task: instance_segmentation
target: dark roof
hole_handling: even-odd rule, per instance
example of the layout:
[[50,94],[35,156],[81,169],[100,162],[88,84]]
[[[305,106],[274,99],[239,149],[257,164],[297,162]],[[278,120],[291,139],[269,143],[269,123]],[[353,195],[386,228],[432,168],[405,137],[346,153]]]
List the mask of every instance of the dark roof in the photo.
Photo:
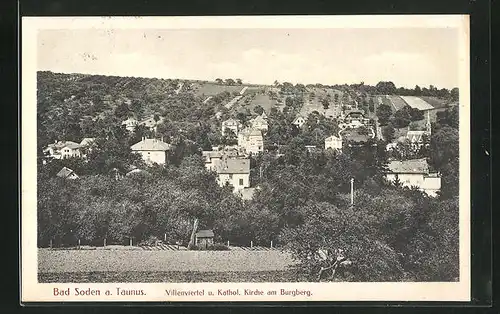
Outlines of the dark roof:
[[65,178],[78,178],[78,177],[74,171],[69,168],[65,167],[63,167],[57,174],[58,177]]
[[371,137],[368,135],[359,134],[358,131],[358,130],[351,129],[347,129],[342,131],[341,130],[341,134],[342,138],[349,142],[349,141],[358,142],[364,142],[368,141]]
[[76,143],[72,141],[59,141],[53,144],[49,144],[48,147],[49,148],[53,147],[53,148],[57,149],[61,149],[65,147],[72,149],[80,148],[80,144]]
[[94,141],[95,143],[95,138],[84,138],[79,145],[82,147],[85,146],[92,144]]
[[409,173],[424,174],[428,174],[429,172],[427,161],[424,157],[420,159],[418,159],[399,161],[392,161],[388,164],[389,172],[396,173]]
[[205,157],[206,161],[207,162],[211,162],[211,159],[214,158],[221,158],[224,156],[231,156],[235,157],[238,156],[238,152],[237,151],[229,150],[221,150],[219,151],[202,151],[202,156]]
[[347,117],[351,115],[359,116],[360,115],[364,117],[364,112],[360,110],[349,110],[345,112],[345,117]]
[[143,139],[142,141],[135,144],[130,147],[134,151],[165,151],[169,150],[171,145],[160,140],[156,139]]
[[214,237],[214,233],[213,230],[201,230],[196,233],[196,237],[202,238],[205,237]]
[[248,173],[250,173],[250,161],[249,159],[237,158],[228,158],[219,161],[216,167],[217,173],[222,174]]

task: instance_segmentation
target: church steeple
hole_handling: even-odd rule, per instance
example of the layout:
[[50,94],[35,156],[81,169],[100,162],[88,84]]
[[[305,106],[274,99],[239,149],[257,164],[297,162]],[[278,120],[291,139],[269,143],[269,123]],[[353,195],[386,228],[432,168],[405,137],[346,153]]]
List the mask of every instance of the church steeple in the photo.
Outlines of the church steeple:
[[427,135],[431,135],[431,127],[430,116],[430,112],[431,111],[427,110],[427,117],[426,128],[426,132],[429,134]]

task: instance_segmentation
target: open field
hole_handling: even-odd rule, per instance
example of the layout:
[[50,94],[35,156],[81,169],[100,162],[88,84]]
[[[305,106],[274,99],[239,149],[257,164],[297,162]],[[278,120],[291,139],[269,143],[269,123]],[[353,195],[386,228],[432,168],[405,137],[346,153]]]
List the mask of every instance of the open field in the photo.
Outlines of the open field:
[[248,109],[252,113],[254,113],[254,108],[258,105],[262,106],[262,107],[268,116],[271,112],[271,108],[276,107],[278,103],[277,101],[272,99],[266,94],[257,93],[257,91],[253,89],[248,89],[245,93],[244,97],[240,99],[233,107],[235,112],[244,112]]
[[197,82],[192,84],[192,88],[194,92],[197,96],[201,96],[204,95],[205,97],[212,96],[216,95],[222,92],[226,91],[231,93],[235,92],[240,93],[240,91],[246,86],[244,85],[234,85],[236,86],[221,85],[214,83],[199,83]]
[[419,97],[428,103],[435,108],[443,108],[448,106],[449,104],[449,102],[445,100],[436,97],[424,96]]
[[400,96],[410,107],[415,108],[421,110],[426,110],[433,109],[435,108],[421,98],[413,96]]
[[147,250],[54,250],[42,248],[38,250],[38,269],[40,273],[67,273],[80,272],[84,273],[101,272],[181,272],[249,272],[276,271],[284,271],[288,266],[293,264],[293,260],[290,255],[277,250],[267,251],[247,251],[243,250],[227,251],[181,251],[157,250],[153,251]]
[[262,106],[266,113],[269,114],[271,110],[272,107],[276,105],[277,101],[271,99],[268,95],[264,94],[256,94],[249,104],[250,110],[253,111],[253,108],[258,105]]
[[[343,95],[340,91],[332,89],[321,88],[315,87],[309,87],[304,95],[304,104],[300,111],[300,115],[306,116],[310,114],[311,112],[316,111],[323,115],[327,117],[334,118],[340,115],[341,109],[340,100],[337,107],[334,101],[334,95],[338,93],[339,101]],[[322,99],[327,98],[328,94],[330,96],[329,100],[330,104],[329,108],[325,110],[322,103]],[[309,96],[314,93],[314,98]]]
[[393,111],[397,111],[404,107],[404,106],[408,104],[399,96],[395,95],[388,95],[387,98],[389,98],[390,102],[392,103],[392,107]]

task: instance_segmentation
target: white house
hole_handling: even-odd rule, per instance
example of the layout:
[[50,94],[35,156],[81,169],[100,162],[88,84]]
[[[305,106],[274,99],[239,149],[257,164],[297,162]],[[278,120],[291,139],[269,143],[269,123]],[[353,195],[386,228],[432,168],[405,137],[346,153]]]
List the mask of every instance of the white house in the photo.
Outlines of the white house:
[[160,140],[156,139],[151,139],[143,138],[141,141],[131,146],[132,151],[140,154],[145,162],[149,164],[155,163],[160,164],[165,164],[166,160],[167,154],[171,147],[171,145]]
[[431,196],[436,196],[441,187],[441,179],[437,173],[430,173],[426,158],[418,159],[399,161],[391,161],[388,165],[388,171],[386,174],[386,179],[391,182],[393,182],[398,179],[404,187],[416,187]]
[[135,118],[131,117],[130,117],[126,120],[122,121],[122,123],[121,123],[129,132],[133,132],[138,124],[139,122]]
[[326,138],[325,141],[325,150],[329,149],[330,148],[334,150],[342,150],[342,141],[341,137],[338,137],[334,135],[331,136]]
[[258,154],[259,152],[263,152],[263,138],[261,130],[253,129],[247,129],[249,128],[243,130],[238,133],[238,146],[248,154]]
[[223,135],[226,134],[226,130],[230,129],[231,130],[233,131],[235,135],[238,134],[238,131],[241,126],[241,124],[238,120],[234,119],[229,119],[222,122],[222,133]]
[[43,151],[46,154],[50,157],[55,159],[76,158],[81,157],[80,144],[70,141],[56,141],[56,142],[47,146]]
[[420,148],[424,143],[424,134],[425,136],[427,132],[425,131],[408,131],[406,137],[411,145],[416,148]]
[[268,123],[266,119],[261,115],[260,115],[249,121],[253,129],[257,129],[265,132],[266,131],[268,130]]
[[220,186],[224,186],[228,184],[232,185],[234,189],[233,192],[238,192],[246,188],[250,187],[250,160],[246,158],[229,158],[225,157],[218,161],[215,168],[218,175],[217,180]]
[[362,126],[366,126],[370,123],[370,119],[365,117],[362,111],[358,110],[348,110],[340,118],[341,123],[340,124],[341,128],[357,128]]
[[297,126],[299,128],[301,128],[304,123],[305,125],[306,120],[303,116],[299,115],[294,119],[295,120],[291,123]]

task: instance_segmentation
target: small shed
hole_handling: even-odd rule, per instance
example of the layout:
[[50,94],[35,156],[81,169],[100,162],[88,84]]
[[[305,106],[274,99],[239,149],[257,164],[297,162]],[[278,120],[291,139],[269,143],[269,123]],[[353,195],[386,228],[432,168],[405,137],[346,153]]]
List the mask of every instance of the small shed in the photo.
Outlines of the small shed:
[[196,238],[195,242],[197,246],[202,246],[206,248],[207,247],[214,244],[214,234],[213,230],[201,230],[196,233]]

